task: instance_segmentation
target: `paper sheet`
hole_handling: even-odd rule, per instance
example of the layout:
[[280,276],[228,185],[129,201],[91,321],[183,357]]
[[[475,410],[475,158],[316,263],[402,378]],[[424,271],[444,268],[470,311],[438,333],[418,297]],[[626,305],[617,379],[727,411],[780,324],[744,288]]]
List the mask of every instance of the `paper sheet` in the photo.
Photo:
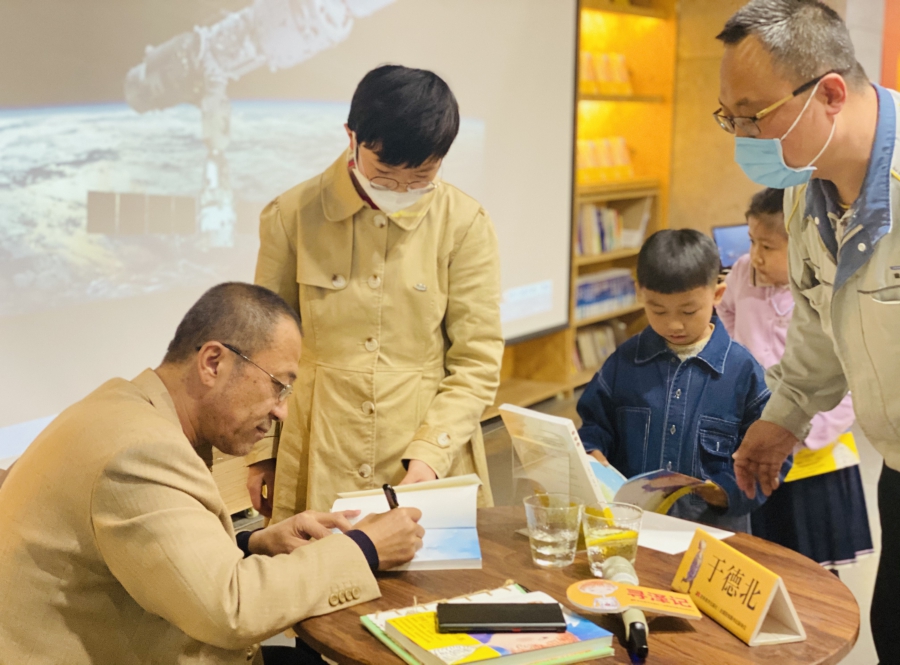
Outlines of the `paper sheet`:
[[697,528],[701,528],[716,539],[722,540],[735,534],[732,532],[656,513],[644,512],[638,542],[639,546],[668,554],[681,554],[689,548]]

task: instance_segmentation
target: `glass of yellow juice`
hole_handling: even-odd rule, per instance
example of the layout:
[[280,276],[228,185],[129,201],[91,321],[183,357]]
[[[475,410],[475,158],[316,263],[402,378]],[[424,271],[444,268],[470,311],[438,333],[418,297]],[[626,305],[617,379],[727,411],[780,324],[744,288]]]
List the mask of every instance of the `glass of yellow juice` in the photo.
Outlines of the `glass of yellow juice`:
[[639,535],[643,511],[635,505],[613,502],[604,504],[595,504],[585,507],[582,523],[588,558],[593,576],[602,577],[602,567],[605,561],[614,556],[621,556],[634,565],[637,552]]

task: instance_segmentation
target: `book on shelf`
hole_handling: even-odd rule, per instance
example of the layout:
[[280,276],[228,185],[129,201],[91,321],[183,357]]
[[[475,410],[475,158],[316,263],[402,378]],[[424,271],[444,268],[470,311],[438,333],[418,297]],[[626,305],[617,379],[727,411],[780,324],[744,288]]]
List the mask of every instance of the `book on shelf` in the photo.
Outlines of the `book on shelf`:
[[634,179],[635,173],[626,139],[621,136],[609,136],[590,139],[578,139],[576,143],[576,177],[578,184],[593,184],[605,182],[621,182]]
[[614,53],[584,50],[579,53],[580,62],[579,91],[585,95],[602,95],[629,96],[633,95],[633,90],[625,56],[620,53]]
[[[425,665],[448,665],[491,661],[506,665],[527,665],[541,663],[574,663],[613,655],[612,634],[589,620],[562,607],[568,630],[561,633],[437,633],[435,616],[437,602],[362,617],[365,627],[408,663],[421,663]],[[439,602],[486,603],[556,603],[553,598],[542,592],[527,592],[517,585],[512,584],[498,589]]]
[[630,270],[622,268],[605,270],[592,273],[579,277],[576,284],[576,320],[578,321],[613,312],[632,305],[636,304],[636,292],[635,283]]
[[[423,513],[418,523],[425,529],[423,546],[409,563],[402,565],[392,570],[432,570],[479,569],[483,566],[476,524],[478,487],[482,483],[476,474],[468,474],[408,485],[397,485],[395,489],[400,506],[419,508]],[[333,512],[345,510],[361,510],[360,514],[349,521],[355,523],[369,514],[384,512],[389,508],[383,491],[379,489],[340,493],[332,508]]]
[[618,346],[617,336],[615,330],[616,324],[625,325],[618,321],[579,330],[576,336],[576,348],[582,369],[599,368]]
[[583,204],[580,211],[577,237],[578,241],[576,249],[579,256],[585,256],[596,255],[624,248],[622,216],[617,209],[593,204]]

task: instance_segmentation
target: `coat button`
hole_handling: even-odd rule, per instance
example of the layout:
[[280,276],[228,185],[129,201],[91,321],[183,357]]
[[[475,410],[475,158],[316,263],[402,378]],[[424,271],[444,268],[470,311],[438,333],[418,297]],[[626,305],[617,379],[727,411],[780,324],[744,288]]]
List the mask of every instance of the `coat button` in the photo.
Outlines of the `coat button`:
[[247,660],[249,661],[253,660],[254,657],[256,652],[256,648],[254,647],[248,647],[246,651],[247,656]]
[[860,252],[864,252],[866,250],[866,246],[865,243],[860,242],[857,247]]
[[673,436],[676,432],[676,426],[674,425],[673,424],[670,428],[670,432]]
[[820,219],[817,217],[815,217],[814,220],[814,224],[817,226],[819,226],[820,222]]
[[375,411],[375,407],[374,403],[370,401],[367,401],[362,404],[362,408],[363,412],[367,415],[372,415]]
[[333,286],[337,289],[341,289],[345,287],[347,282],[345,277],[341,275],[333,275],[332,282]]
[[372,467],[368,464],[364,464],[359,467],[358,471],[359,475],[363,478],[369,478],[372,474]]
[[347,596],[346,591],[342,590],[338,595],[341,603],[345,603],[347,600]]
[[366,340],[365,345],[366,350],[372,352],[376,351],[379,347],[378,341],[373,337],[371,337]]
[[677,389],[675,395],[676,399],[680,399],[682,393],[681,389]]
[[438,444],[442,447],[446,447],[450,445],[451,439],[450,435],[447,433],[441,433],[437,439]]
[[354,586],[351,591],[350,593],[352,597],[352,599],[356,600],[360,598],[361,593],[360,589],[358,586]]
[[383,228],[387,225],[387,220],[385,216],[381,215],[376,215],[374,218],[374,222],[377,228]]
[[381,285],[382,281],[379,275],[374,275],[368,278],[368,285],[373,289],[378,289]]
[[329,604],[333,607],[338,605],[339,601],[338,595],[336,593],[332,593],[329,597]]

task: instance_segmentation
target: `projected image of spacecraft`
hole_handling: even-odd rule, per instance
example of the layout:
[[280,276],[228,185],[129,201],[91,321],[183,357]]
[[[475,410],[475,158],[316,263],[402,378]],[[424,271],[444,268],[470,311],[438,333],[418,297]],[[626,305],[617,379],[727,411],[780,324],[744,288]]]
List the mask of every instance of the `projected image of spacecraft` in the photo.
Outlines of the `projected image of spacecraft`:
[[[196,27],[157,46],[147,46],[144,61],[130,70],[125,79],[125,94],[128,104],[139,113],[161,110],[185,103],[196,105],[201,111],[203,138],[207,151],[202,190],[193,206],[174,199],[167,203],[157,197],[143,205],[137,200],[128,205],[157,219],[171,208],[180,228],[189,228],[191,212],[195,214],[195,225],[211,247],[231,247],[235,242],[236,205],[225,152],[230,140],[231,107],[227,92],[228,84],[263,66],[275,71],[292,67],[345,40],[351,32],[355,18],[366,17],[396,0],[255,0],[251,6],[229,14],[213,25]],[[101,203],[106,228],[117,228],[116,216],[122,214],[122,201],[104,201],[103,193],[94,193],[95,202]],[[108,194],[117,198],[143,195]],[[134,226],[134,215],[129,213],[129,225]],[[89,199],[89,228],[91,213],[91,203]]]

